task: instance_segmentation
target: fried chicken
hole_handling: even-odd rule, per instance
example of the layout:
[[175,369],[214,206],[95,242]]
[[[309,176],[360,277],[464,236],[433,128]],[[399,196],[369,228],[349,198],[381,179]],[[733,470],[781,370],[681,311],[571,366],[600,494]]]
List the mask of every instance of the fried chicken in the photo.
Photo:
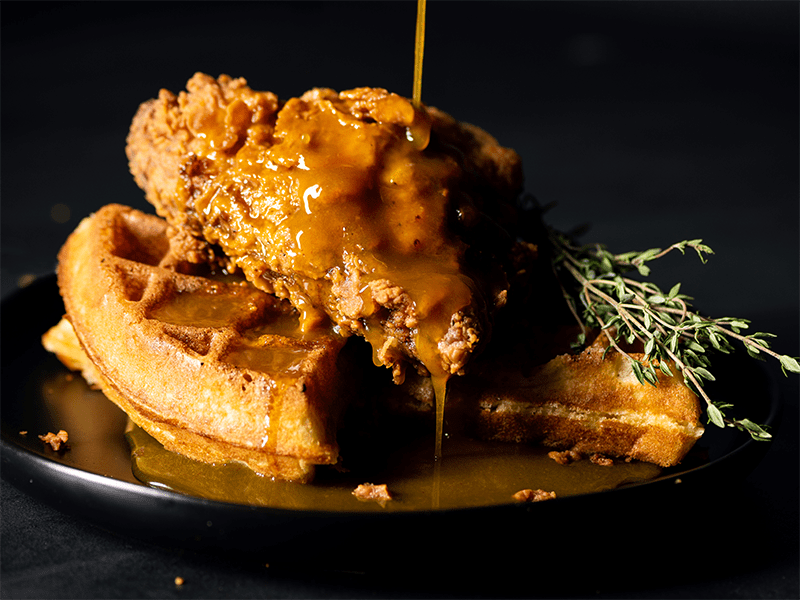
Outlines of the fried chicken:
[[435,108],[413,106],[409,100],[378,88],[360,88],[342,92],[318,88],[284,102],[273,93],[252,91],[244,79],[214,78],[197,73],[178,96],[166,90],[141,106],[132,123],[127,148],[131,171],[157,212],[170,223],[172,239],[199,262],[215,261],[228,270],[239,268],[256,287],[290,301],[300,312],[305,329],[331,324],[340,335],[362,335],[372,344],[374,361],[392,368],[395,381],[402,382],[407,364],[413,364],[419,372],[443,377],[462,372],[470,359],[489,338],[495,312],[506,302],[513,254],[530,249],[515,243],[515,202],[523,182],[519,156],[479,128],[458,122]]

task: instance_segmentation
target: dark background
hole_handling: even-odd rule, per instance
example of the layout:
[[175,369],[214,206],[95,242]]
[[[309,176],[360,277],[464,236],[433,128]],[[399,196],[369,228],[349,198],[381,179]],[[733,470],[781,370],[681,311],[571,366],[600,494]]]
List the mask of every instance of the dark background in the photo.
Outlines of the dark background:
[[[620,253],[700,237],[717,252],[705,266],[693,256],[668,258],[654,265],[654,279],[666,288],[679,281],[706,314],[750,318],[756,329],[779,334],[773,345],[782,353],[798,355],[799,240],[798,163],[798,3],[789,2],[429,2],[422,100],[484,128],[523,156],[528,191],[554,206],[547,220],[564,231],[588,222],[586,241],[601,241]],[[416,8],[414,2],[42,3],[4,2],[0,5],[2,117],[1,283],[3,297],[36,278],[53,272],[57,250],[81,218],[110,201],[150,210],[128,172],[123,143],[137,105],[165,87],[177,93],[195,71],[246,77],[251,86],[289,98],[317,85],[340,89],[368,85],[411,95]],[[174,597],[537,596],[536,576],[496,579],[491,573],[436,582],[413,578],[373,580],[371,574],[250,570],[232,562],[113,536],[31,499],[4,482],[2,489],[2,597]],[[621,556],[619,577],[610,576],[589,595],[600,597],[796,598],[798,594],[798,378],[785,379],[771,366],[785,406],[782,430],[758,469],[719,495],[698,499],[675,562],[656,569],[652,578],[629,578]],[[587,592],[569,575],[545,595],[582,596]],[[171,581],[179,571],[188,583],[177,591]],[[575,555],[588,556],[603,549],[581,546]]]

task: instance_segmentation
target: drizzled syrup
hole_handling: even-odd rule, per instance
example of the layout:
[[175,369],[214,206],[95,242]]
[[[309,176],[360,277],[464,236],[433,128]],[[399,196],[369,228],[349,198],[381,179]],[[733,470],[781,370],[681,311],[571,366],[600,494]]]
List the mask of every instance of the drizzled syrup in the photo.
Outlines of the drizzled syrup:
[[417,5],[417,14],[415,44],[414,78],[412,99],[415,106],[418,110],[421,105],[422,73],[424,49],[426,10],[426,0],[418,0]]
[[[430,463],[430,436],[413,440],[381,457],[382,467],[368,473],[356,471],[342,473],[327,469],[319,469],[313,484],[304,485],[260,477],[242,465],[234,463],[211,465],[198,462],[168,451],[141,429],[133,428],[127,436],[133,452],[133,467],[136,478],[150,485],[213,500],[258,506],[304,510],[343,511],[407,511],[477,507],[512,503],[513,494],[525,488],[555,491],[558,498],[597,492],[651,480],[659,476],[662,470],[653,464],[634,461],[629,463],[619,462],[611,467],[597,465],[586,459],[567,465],[558,464],[547,455],[547,449],[537,446],[475,441],[456,434],[447,437],[447,462]],[[373,480],[387,484],[395,499],[381,506],[376,503],[359,501],[351,494],[358,484]]]
[[[438,508],[440,504],[441,468],[444,433],[444,416],[447,391],[448,375],[431,374],[434,393],[435,409],[435,422],[434,469],[432,499],[433,508]],[[417,14],[415,44],[414,74],[412,99],[414,107],[419,110],[422,104],[421,96],[426,16],[426,0],[417,0]]]

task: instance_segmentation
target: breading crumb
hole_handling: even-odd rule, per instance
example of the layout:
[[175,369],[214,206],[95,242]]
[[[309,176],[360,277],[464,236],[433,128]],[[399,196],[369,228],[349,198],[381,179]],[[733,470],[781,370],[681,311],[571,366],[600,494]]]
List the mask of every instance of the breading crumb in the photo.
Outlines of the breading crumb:
[[590,461],[595,464],[603,466],[612,466],[614,463],[613,459],[599,453],[595,453],[590,456]]
[[574,450],[566,450],[564,451],[552,451],[548,453],[548,457],[554,460],[558,463],[564,465],[580,460],[584,457],[582,454]]
[[388,490],[386,483],[378,485],[370,483],[365,483],[360,485],[353,491],[353,495],[360,501],[373,501],[378,502],[381,506],[385,506],[386,502],[394,499]]
[[524,489],[517,492],[513,495],[513,499],[519,502],[537,502],[556,498],[556,494],[553,490],[549,492],[541,489],[531,490],[533,489]]
[[38,435],[39,439],[46,444],[49,444],[53,451],[58,451],[62,450],[62,445],[64,450],[68,449],[68,433],[64,430],[60,430],[56,435],[49,431],[46,435]]

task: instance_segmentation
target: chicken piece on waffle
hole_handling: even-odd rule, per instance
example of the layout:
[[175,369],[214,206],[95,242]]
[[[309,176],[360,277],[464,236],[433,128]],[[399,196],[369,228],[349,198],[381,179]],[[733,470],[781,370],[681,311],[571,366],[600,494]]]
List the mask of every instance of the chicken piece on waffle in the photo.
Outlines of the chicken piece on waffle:
[[430,107],[414,107],[411,101],[378,88],[359,88],[338,93],[329,89],[316,89],[282,102],[273,93],[254,91],[241,79],[197,73],[178,96],[162,89],[157,98],[142,104],[133,120],[126,149],[135,181],[196,256],[203,257],[221,247],[225,259],[242,269],[254,286],[289,300],[301,311],[303,323],[310,327],[330,317],[344,335],[362,335],[373,345],[376,361],[392,368],[396,382],[401,383],[408,363],[440,377],[460,373],[489,337],[495,313],[505,303],[510,287],[507,278],[516,232],[515,201],[523,183],[520,157],[483,131]]
[[109,205],[83,220],[59,253],[58,281],[69,321],[89,364],[82,364],[65,324],[45,336],[45,341],[73,368],[77,366],[98,383],[103,392],[137,423],[168,449],[205,462],[239,461],[265,476],[295,481],[310,481],[315,465],[337,463],[336,423],[346,400],[337,361],[343,343],[340,337],[321,332],[301,334],[296,311],[289,304],[232,277],[196,274],[198,266],[185,263],[171,250],[165,221],[120,205]]

